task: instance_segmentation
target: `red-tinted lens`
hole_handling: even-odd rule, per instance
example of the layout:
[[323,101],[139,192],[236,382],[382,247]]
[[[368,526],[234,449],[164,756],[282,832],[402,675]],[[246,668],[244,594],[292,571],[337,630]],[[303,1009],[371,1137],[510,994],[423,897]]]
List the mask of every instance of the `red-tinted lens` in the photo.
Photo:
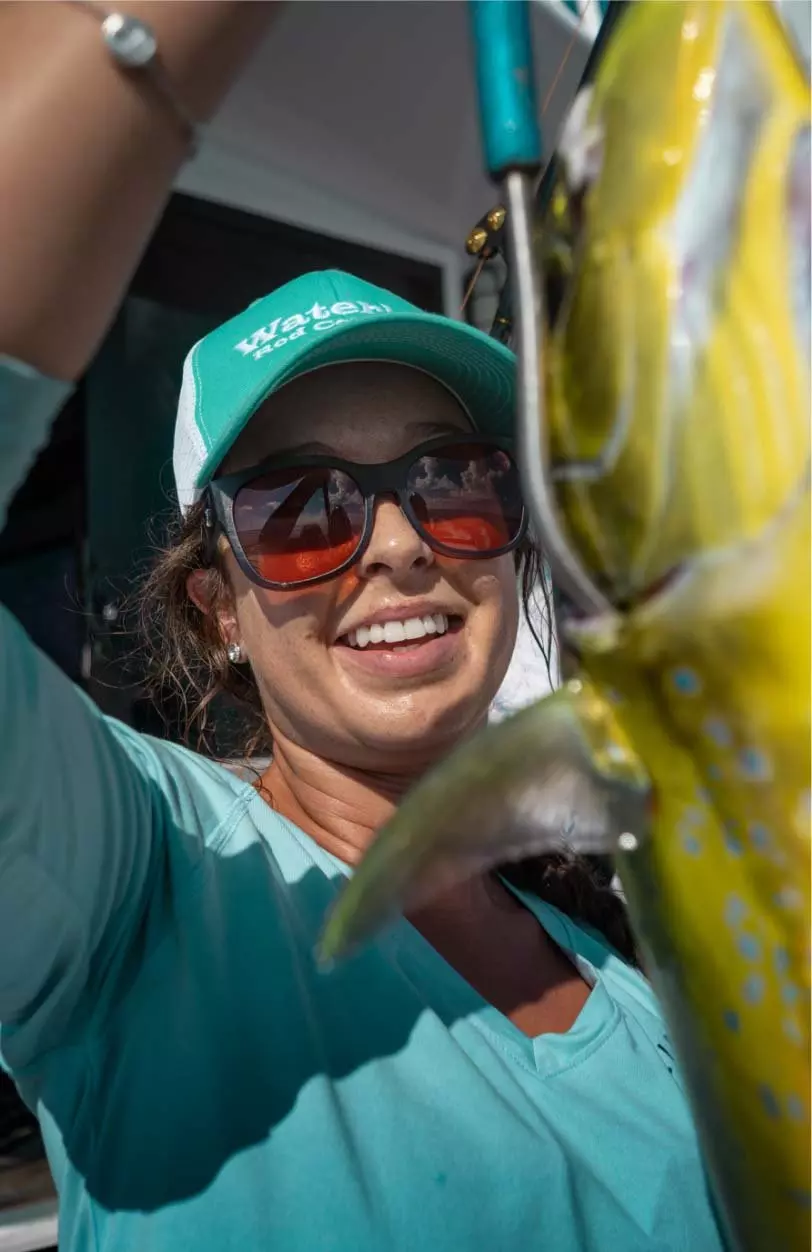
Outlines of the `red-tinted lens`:
[[429,537],[461,555],[493,551],[509,546],[520,534],[523,512],[518,472],[510,456],[504,451],[485,444],[466,443],[442,448],[438,454],[421,457],[410,469],[408,480],[409,500],[417,518]]
[[361,491],[352,479],[342,471],[328,467],[299,468],[291,467],[264,474],[241,487],[234,500],[234,524],[248,562],[263,579],[279,583],[295,583],[333,573],[346,562],[358,546],[363,531],[364,501]]

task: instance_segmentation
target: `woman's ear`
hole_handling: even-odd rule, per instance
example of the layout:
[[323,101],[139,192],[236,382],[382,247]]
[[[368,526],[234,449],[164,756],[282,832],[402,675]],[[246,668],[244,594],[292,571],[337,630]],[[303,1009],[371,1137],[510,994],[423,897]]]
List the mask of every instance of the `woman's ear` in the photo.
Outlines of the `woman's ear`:
[[222,638],[226,645],[239,642],[240,634],[235,608],[231,596],[224,596],[221,577],[215,569],[195,569],[186,578],[186,590],[191,601],[204,614],[215,619]]
[[211,576],[214,572],[210,569],[195,569],[186,578],[186,588],[189,598],[202,613],[207,615],[217,612],[215,579]]

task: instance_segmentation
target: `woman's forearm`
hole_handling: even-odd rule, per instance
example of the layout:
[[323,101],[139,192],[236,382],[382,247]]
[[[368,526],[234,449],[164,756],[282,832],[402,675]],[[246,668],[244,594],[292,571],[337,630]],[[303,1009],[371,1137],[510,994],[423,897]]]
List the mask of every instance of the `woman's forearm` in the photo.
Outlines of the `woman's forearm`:
[[[73,379],[82,372],[104,334],[166,200],[174,176],[187,153],[182,127],[139,76],[117,68],[104,47],[98,20],[73,4],[15,0],[0,7],[0,350],[58,378]],[[257,0],[126,0],[121,11],[148,21],[156,32],[160,57],[176,93],[189,113],[202,123],[211,116],[261,38],[278,5]]]

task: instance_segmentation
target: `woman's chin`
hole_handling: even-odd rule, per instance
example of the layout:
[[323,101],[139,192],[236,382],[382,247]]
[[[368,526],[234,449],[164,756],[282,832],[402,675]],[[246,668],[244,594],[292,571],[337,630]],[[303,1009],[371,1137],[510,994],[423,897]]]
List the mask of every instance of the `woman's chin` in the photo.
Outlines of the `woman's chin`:
[[490,633],[464,627],[407,644],[359,648],[338,642],[329,648],[332,676],[339,681],[333,705],[354,744],[369,752],[370,758],[360,767],[375,769],[410,769],[429,764],[451,751],[457,743],[486,722],[488,710],[509,661],[508,649]]
[[452,681],[445,683],[436,682],[406,691],[392,692],[385,698],[369,693],[359,693],[352,710],[352,738],[368,755],[361,768],[402,770],[430,764],[452,751],[458,742],[485,724],[491,698],[482,685]]

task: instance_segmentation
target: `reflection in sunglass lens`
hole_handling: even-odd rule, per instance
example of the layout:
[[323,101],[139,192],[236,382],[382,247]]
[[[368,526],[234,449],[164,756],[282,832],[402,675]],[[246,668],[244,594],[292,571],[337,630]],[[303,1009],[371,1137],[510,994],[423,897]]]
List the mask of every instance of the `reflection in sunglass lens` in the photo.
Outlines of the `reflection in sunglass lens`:
[[424,455],[410,468],[408,483],[409,500],[417,518],[430,537],[447,548],[461,554],[486,552],[505,548],[515,540],[521,528],[523,513],[518,470],[507,452],[487,445],[471,443],[442,448],[437,455]]
[[345,472],[328,467],[298,468],[292,467],[264,474],[241,487],[234,500],[234,524],[247,560],[260,576],[270,582],[295,583],[335,572],[356,550],[363,530],[364,500],[360,489]]

